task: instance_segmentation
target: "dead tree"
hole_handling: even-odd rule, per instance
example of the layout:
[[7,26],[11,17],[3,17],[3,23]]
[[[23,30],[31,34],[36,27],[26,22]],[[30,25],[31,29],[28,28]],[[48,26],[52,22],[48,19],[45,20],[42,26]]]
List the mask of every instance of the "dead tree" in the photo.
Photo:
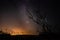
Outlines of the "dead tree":
[[[39,12],[37,16],[37,14],[36,11],[34,14],[33,9],[28,9],[27,7],[27,12],[29,13],[27,13],[29,18],[31,19],[36,23],[40,25],[42,25],[43,30],[44,32],[48,31],[48,29],[47,25],[46,20],[45,20],[47,12],[46,14],[45,12],[42,16]],[[39,10],[38,9],[38,11],[39,11]]]

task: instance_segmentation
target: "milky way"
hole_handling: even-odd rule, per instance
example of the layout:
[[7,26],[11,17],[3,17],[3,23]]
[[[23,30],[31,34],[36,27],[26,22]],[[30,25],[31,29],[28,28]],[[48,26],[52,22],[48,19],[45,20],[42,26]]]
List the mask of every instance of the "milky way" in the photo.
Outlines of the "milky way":
[[[15,11],[14,12],[10,10],[9,11],[3,13],[1,17],[3,18],[1,20],[0,30],[2,30],[4,32],[12,35],[36,35],[40,33],[38,31],[39,29],[38,29],[38,25],[32,21],[31,19],[29,19],[29,17],[26,15],[26,13],[29,13],[26,11],[27,6],[25,4],[23,4],[18,7],[18,12]],[[13,10],[13,9],[12,9]],[[38,30],[37,30],[38,29]],[[41,29],[40,29],[41,30]]]

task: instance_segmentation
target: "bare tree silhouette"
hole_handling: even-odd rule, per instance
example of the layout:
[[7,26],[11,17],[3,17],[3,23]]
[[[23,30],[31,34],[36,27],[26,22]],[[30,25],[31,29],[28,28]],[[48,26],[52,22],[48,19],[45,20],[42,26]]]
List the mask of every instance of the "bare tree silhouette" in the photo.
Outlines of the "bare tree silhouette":
[[[43,29],[44,32],[50,32],[50,29],[48,29],[48,26],[51,26],[47,24],[46,19],[47,12],[46,11],[43,15],[39,12],[41,11],[36,9],[36,12],[34,9],[30,8],[31,9],[27,8],[26,7],[26,11],[29,12],[27,14],[29,18],[33,20],[33,21],[39,25],[41,25]],[[34,11],[33,12],[33,10],[34,10]]]

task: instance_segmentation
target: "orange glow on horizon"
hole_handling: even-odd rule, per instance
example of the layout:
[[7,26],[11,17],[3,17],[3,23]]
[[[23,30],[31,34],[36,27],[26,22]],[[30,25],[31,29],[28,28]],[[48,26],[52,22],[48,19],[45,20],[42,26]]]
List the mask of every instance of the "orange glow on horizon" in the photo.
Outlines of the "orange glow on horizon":
[[39,34],[35,32],[35,31],[23,29],[21,28],[14,27],[10,29],[6,28],[2,31],[4,32],[11,35],[37,35]]
[[27,30],[25,30],[16,28],[11,30],[13,31],[9,34],[14,35],[37,35],[37,34],[31,31]]
[[34,27],[36,27],[35,23],[34,25],[32,21],[32,23],[27,22],[26,24],[25,22],[21,24],[13,22],[12,24],[10,23],[2,23],[0,30],[1,28],[3,32],[11,35],[38,35],[39,33],[38,31],[37,33],[37,28]]

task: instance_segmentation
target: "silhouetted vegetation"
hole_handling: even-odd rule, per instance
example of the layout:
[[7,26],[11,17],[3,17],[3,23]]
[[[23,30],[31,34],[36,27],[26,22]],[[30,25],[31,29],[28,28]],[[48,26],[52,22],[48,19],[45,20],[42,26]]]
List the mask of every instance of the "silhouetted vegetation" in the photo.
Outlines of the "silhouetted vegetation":
[[4,33],[0,34],[0,40],[27,40],[25,39],[29,40],[33,40],[31,39],[36,40],[42,40],[49,39],[53,39],[58,38],[58,40],[60,35],[58,34],[45,32],[39,35],[12,35]]

